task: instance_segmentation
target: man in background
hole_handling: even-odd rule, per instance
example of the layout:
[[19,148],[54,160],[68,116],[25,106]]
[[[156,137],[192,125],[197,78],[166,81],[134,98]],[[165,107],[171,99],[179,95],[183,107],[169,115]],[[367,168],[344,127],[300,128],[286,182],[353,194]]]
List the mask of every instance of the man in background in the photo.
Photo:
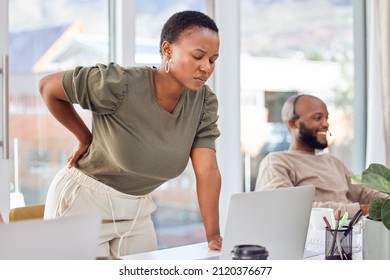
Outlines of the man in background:
[[342,161],[323,150],[328,147],[327,137],[329,133],[328,112],[326,104],[317,97],[310,95],[293,95],[285,102],[282,109],[282,119],[286,124],[291,135],[291,145],[287,151],[277,152],[271,152],[260,163],[255,191],[259,191],[287,187],[310,185],[314,185],[316,189],[313,203],[313,207],[324,207],[348,213],[351,218],[360,208],[367,215],[369,202],[379,197],[385,197],[385,195],[360,185],[352,185],[351,180],[352,173]]

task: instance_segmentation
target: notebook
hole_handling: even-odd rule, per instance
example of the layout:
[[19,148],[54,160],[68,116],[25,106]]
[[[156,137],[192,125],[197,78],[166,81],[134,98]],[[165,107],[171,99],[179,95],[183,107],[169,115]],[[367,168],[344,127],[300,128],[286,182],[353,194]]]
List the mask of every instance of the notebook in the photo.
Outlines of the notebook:
[[50,220],[29,220],[13,222],[8,224],[0,224],[0,259],[5,260],[75,260],[96,259],[97,250],[101,224],[101,218],[97,215],[76,215]]
[[256,192],[238,193],[232,195],[229,204],[223,242],[220,259],[225,260],[231,259],[230,254],[235,245],[244,244],[252,244],[264,246],[269,253],[268,259],[273,260],[284,260],[303,259],[307,234],[315,188],[311,186],[301,186]]

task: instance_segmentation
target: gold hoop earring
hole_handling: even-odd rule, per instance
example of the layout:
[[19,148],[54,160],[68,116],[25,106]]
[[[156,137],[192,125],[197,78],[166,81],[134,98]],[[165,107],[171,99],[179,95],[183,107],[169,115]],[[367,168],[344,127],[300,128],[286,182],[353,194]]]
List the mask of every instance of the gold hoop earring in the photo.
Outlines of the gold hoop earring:
[[166,73],[169,73],[170,69],[170,63],[169,65],[170,59],[168,59],[165,64],[165,65],[164,69]]

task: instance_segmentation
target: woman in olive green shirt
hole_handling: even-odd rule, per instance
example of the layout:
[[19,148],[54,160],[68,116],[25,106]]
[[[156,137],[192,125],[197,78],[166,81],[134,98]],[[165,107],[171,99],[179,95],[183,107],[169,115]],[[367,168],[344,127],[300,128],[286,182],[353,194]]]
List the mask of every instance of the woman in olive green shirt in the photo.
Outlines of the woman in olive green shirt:
[[[215,140],[219,135],[217,124],[217,114],[218,104],[216,96],[205,83],[213,72],[219,51],[218,29],[213,20],[200,12],[186,11],[174,14],[164,25],[161,35],[160,48],[162,63],[158,68],[142,67],[123,67],[114,63],[96,65],[92,67],[82,67],[46,76],[40,81],[40,92],[49,110],[58,121],[74,134],[79,142],[68,159],[68,166],[57,174],[50,187],[46,202],[45,218],[51,218],[68,215],[97,212],[102,216],[103,222],[98,255],[103,256],[112,255],[116,256],[156,249],[156,237],[150,215],[156,208],[149,194],[163,183],[181,174],[191,158],[197,182],[197,191],[200,208],[210,249],[220,250],[222,241],[219,228],[219,199],[221,180],[215,152]],[[73,107],[73,102],[93,112],[92,133],[87,127]]]

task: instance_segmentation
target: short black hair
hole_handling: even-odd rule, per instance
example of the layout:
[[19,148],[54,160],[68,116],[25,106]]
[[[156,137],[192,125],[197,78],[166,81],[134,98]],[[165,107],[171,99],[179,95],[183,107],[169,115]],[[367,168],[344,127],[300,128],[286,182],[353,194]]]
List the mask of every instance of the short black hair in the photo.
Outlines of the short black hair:
[[218,29],[214,20],[205,14],[198,11],[188,10],[184,11],[178,12],[172,15],[167,21],[164,25],[161,32],[160,41],[160,53],[162,54],[161,46],[164,41],[171,43],[175,42],[179,37],[182,32],[192,27],[201,27],[209,29],[218,33]]

